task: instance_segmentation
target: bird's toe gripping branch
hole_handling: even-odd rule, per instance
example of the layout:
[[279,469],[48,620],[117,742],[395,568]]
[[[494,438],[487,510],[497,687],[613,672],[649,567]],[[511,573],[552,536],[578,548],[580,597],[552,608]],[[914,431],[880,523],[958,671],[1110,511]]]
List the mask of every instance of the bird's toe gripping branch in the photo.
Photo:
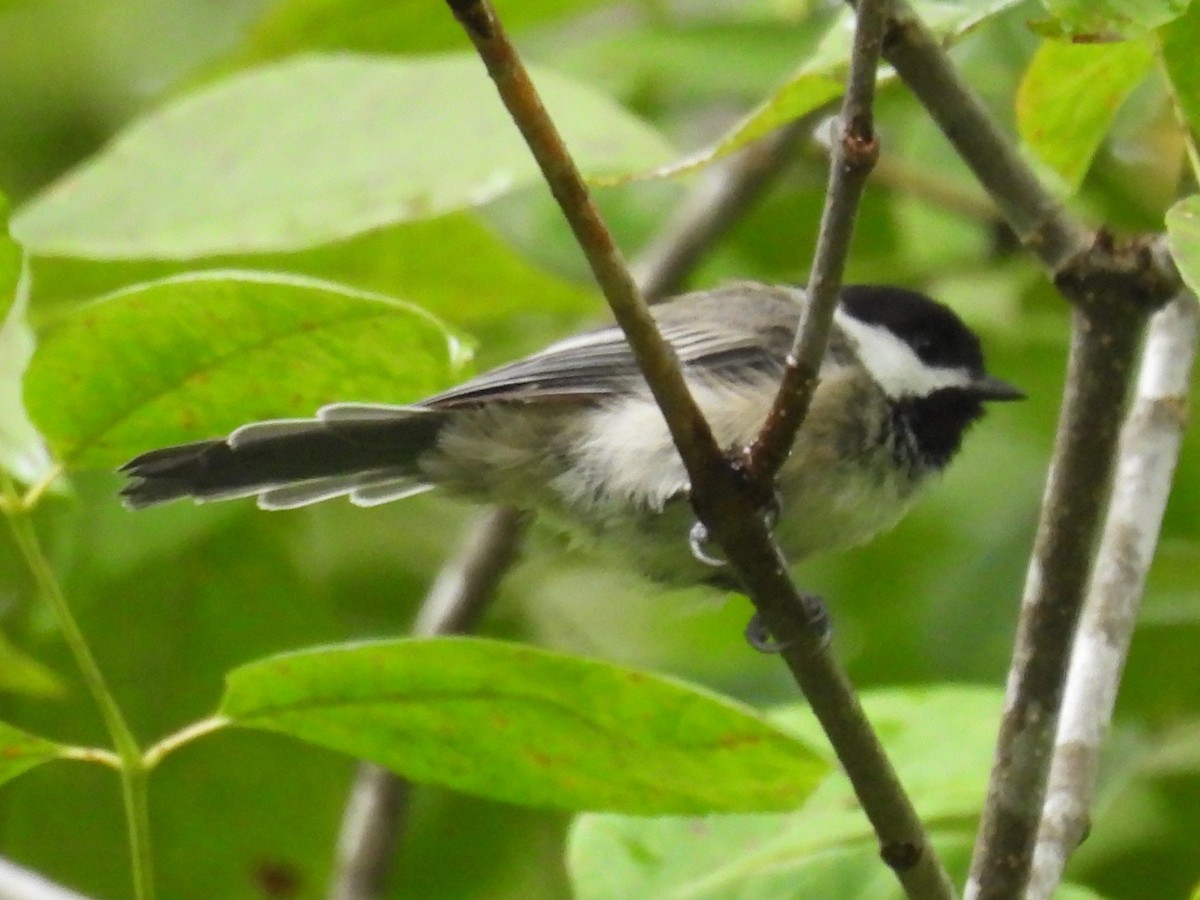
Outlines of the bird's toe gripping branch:
[[[808,625],[820,638],[822,648],[827,647],[832,638],[832,621],[826,604],[820,596],[804,592],[801,596]],[[747,643],[754,649],[762,653],[771,654],[782,652],[790,647],[790,642],[776,640],[768,630],[760,615],[756,612],[752,616],[746,627],[744,632]]]
[[[725,569],[729,561],[714,547],[715,541],[703,521],[696,520],[688,533],[688,544],[693,557],[704,565],[717,569]],[[735,468],[747,481],[747,485],[766,498],[760,505],[762,519],[770,530],[774,529],[782,514],[782,495],[776,488],[764,492],[745,465],[735,464]],[[818,595],[803,593],[802,597],[808,624],[821,637],[822,646],[829,644],[832,634],[832,625],[827,606]],[[745,638],[751,647],[763,653],[779,653],[788,648],[788,643],[776,641],[768,630],[759,613],[755,612],[745,628]],[[735,590],[741,588],[738,579],[730,571],[713,573],[705,582],[724,589]]]

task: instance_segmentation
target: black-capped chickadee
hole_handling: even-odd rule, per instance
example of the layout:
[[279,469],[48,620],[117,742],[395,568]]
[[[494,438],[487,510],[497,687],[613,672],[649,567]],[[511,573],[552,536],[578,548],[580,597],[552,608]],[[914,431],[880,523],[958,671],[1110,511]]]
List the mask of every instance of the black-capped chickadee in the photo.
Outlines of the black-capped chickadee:
[[[264,421],[240,427],[227,437],[150,451],[121,468],[133,480],[121,491],[128,506],[137,508],[189,496],[199,501],[255,496],[263,509],[287,509],[345,495],[358,505],[373,506],[439,486],[469,499],[533,509],[592,535],[627,566],[676,585],[707,580],[713,571],[695,558],[687,541],[692,521],[687,475],[662,418],[620,329],[609,327],[580,334],[413,405],[339,403],[320,408],[314,418]],[[1020,399],[1022,392],[985,372],[979,339],[951,310],[920,293],[887,286],[844,287],[813,403],[777,481],[783,510],[775,533],[792,563],[816,551],[854,545],[895,524],[912,504],[919,488],[952,459],[968,426],[983,414],[983,401]],[[654,318],[679,357],[690,388],[722,447],[739,448],[754,440],[772,403],[806,297],[801,289],[743,282],[681,296],[653,308]]]

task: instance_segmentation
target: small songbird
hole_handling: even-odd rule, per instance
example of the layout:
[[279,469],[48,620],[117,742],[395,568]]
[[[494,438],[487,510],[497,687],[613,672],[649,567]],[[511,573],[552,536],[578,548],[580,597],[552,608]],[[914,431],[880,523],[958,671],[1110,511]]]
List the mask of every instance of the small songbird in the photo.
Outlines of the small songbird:
[[[687,473],[621,330],[609,327],[588,331],[415,404],[338,403],[320,408],[312,418],[270,420],[241,426],[227,437],[149,451],[122,466],[131,480],[121,493],[133,509],[185,497],[203,501],[255,496],[263,509],[288,509],[344,495],[357,505],[372,506],[438,487],[473,500],[532,509],[589,536],[628,566],[666,583],[687,584],[710,579],[712,572],[688,547],[692,520]],[[777,479],[781,510],[775,534],[792,563],[815,552],[857,544],[894,525],[913,503],[921,487],[952,460],[968,427],[983,414],[983,402],[1020,399],[1021,391],[986,373],[979,339],[953,312],[925,295],[895,286],[845,286],[810,410]],[[684,295],[651,309],[683,368],[688,385],[722,447],[740,448],[754,441],[771,406],[807,296],[800,288],[741,282]]]

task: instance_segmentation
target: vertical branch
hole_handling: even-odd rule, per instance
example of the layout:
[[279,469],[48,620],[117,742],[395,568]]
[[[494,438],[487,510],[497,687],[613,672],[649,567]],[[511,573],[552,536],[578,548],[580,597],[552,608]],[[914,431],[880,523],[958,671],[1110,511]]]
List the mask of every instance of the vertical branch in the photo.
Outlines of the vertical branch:
[[[1070,654],[1107,494],[1111,484],[1122,412],[1148,308],[1118,277],[1099,288],[1072,285],[1069,294],[1076,296],[1066,390],[1039,525],[1025,585],[997,750],[966,896],[987,900],[1020,896],[1028,880]],[[1085,277],[1095,279],[1092,259]]]
[[1200,311],[1194,296],[1184,293],[1152,318],[1143,357],[1136,397],[1122,431],[1117,475],[1088,595],[1071,657],[1046,800],[1042,813],[1028,894],[1029,900],[1049,900],[1058,885],[1070,855],[1086,834],[1103,740],[1107,734],[1148,571],[1157,541],[1186,425],[1186,405],[1197,346]]
[[1028,573],[996,755],[966,895],[979,900],[1020,897],[1028,879],[1070,653],[1116,454],[1118,428],[1145,317],[1180,288],[1178,274],[1150,240],[1134,239],[1120,244],[1103,231],[1090,236],[1041,185],[959,75],[935,39],[902,0],[891,0],[891,20],[883,52],[927,109],[999,207],[1022,243],[1039,256],[1074,309],[1068,380],[1036,541]]

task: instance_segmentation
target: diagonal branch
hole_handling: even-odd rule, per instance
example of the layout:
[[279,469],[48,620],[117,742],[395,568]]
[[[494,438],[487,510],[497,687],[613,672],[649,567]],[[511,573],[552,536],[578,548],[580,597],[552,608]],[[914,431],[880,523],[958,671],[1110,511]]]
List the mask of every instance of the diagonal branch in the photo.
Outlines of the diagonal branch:
[[533,83],[488,0],[446,0],[479,53],[505,105],[534,156],[623,332],[659,406],[663,409],[671,434],[680,451],[694,487],[702,484],[706,490],[723,466],[721,453],[710,428],[687,387],[674,352],[660,334],[630,272],[561,137],[542,104]]
[[[636,279],[646,299],[651,303],[679,289],[684,278],[704,255],[766,190],[790,160],[799,142],[806,138],[811,123],[803,120],[785,127],[708,171],[710,175],[687,197],[662,234],[643,253],[635,265]],[[329,899],[334,900],[375,900],[383,896],[406,825],[413,787],[399,776],[374,764],[364,762],[358,768],[343,817]],[[460,552],[448,561],[423,602],[412,632],[427,635],[471,632],[506,570],[499,563],[513,560],[512,547],[520,541],[525,519],[513,510],[497,509],[484,514],[465,534]]]
[[1022,245],[1034,252],[1053,273],[1067,261],[1086,250],[1089,243],[1088,231],[1068,214],[1062,204],[1046,190],[976,94],[963,79],[933,33],[928,30],[905,0],[888,0],[888,27],[884,40],[883,55],[911,89],[992,198]]
[[701,521],[725,552],[733,571],[746,587],[765,626],[784,647],[783,656],[830,739],[882,844],[883,854],[910,897],[952,898],[953,888],[842,670],[838,667],[823,636],[812,600],[801,595],[786,574],[786,564],[761,515],[761,491],[723,458],[684,381],[673,353],[659,334],[554,127],[542,107],[516,53],[486,0],[447,0],[478,51],[571,226],[659,404],[689,474],[693,504]]

